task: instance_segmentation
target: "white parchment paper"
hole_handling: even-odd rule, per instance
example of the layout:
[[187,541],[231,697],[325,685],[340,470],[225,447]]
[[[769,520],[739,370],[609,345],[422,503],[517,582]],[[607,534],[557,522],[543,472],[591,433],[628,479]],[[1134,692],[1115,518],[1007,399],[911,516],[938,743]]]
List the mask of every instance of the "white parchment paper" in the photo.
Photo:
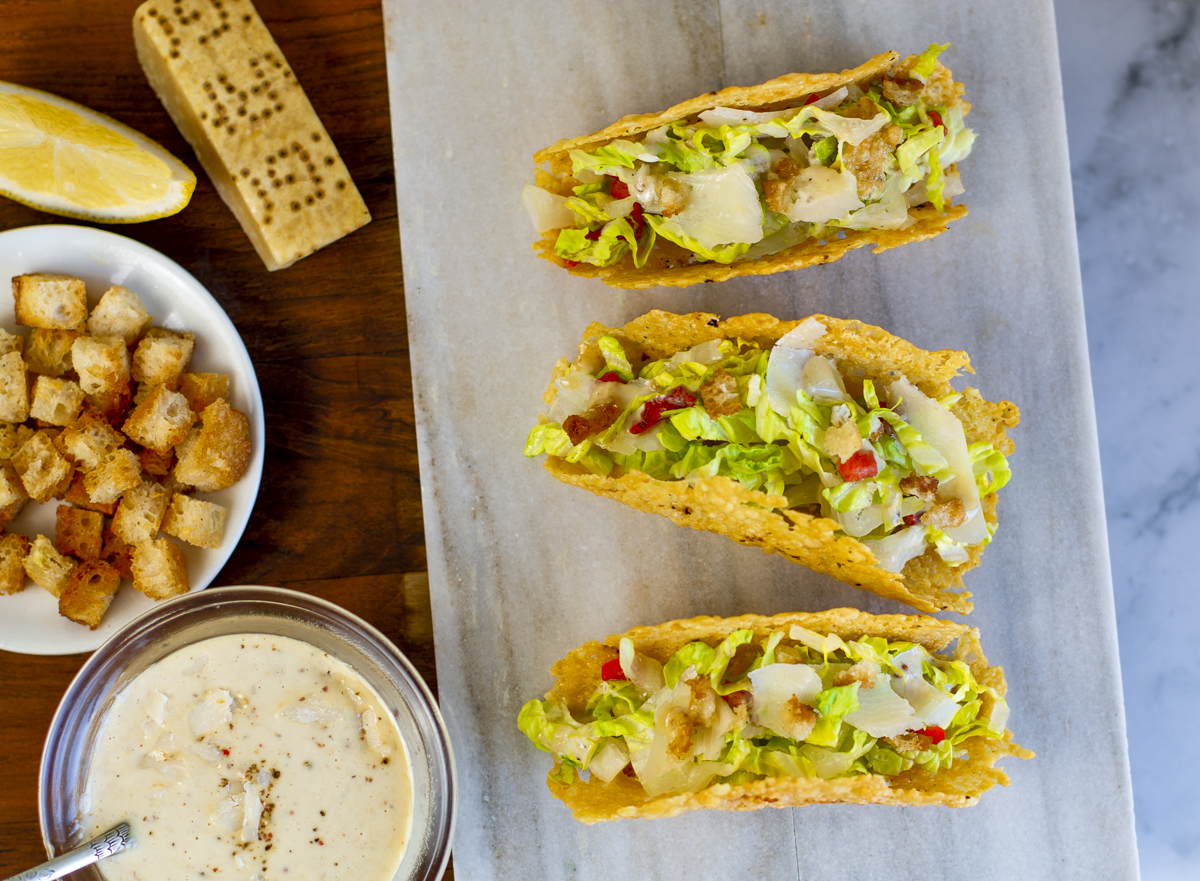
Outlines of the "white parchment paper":
[[[455,745],[461,788],[454,874],[461,879],[753,878],[894,879],[1135,878],[1137,869],[1110,576],[1052,7],[1048,2],[653,2],[564,0],[510,4],[384,0],[399,207],[441,702]],[[551,686],[550,665],[577,644],[637,625],[702,614],[771,613],[849,605],[877,612],[909,609],[717,536],[694,532],[558,483],[520,454],[555,358],[571,354],[587,322],[622,323],[653,308],[732,315],[758,310],[793,319],[818,311],[878,324],[924,347],[969,350],[983,395],[1020,404],[1013,478],[1000,499],[1000,529],[981,566],[967,576],[985,649],[1009,674],[1012,730],[1038,758],[1006,763],[1014,782],[966,810],[820,806],[739,814],[696,813],[669,820],[581,825],[544,788],[550,757],[534,749],[515,726],[519,707]],[[942,59],[966,85],[979,140],[962,168],[971,215],[934,240],[876,256],[860,251],[831,266],[676,290],[622,292],[570,276],[531,254],[532,231],[519,197],[535,151],[559,138],[591,132],[627,113],[653,111],[727,84],[749,85],[786,72],[843,70],[889,48],[912,53],[935,41],[953,43]]]

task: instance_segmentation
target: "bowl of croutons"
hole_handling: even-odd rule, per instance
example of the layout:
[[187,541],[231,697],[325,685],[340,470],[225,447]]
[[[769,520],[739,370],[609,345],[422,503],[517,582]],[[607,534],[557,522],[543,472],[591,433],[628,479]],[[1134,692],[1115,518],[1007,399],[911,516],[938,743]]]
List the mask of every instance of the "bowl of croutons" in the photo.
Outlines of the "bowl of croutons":
[[90,651],[155,602],[205,588],[223,567],[247,524],[261,480],[264,443],[263,403],[252,363],[237,330],[217,301],[185,269],[151,248],[116,234],[83,226],[47,225],[0,232],[0,277],[12,280],[13,299],[0,302],[0,605],[0,649],[38,655]]

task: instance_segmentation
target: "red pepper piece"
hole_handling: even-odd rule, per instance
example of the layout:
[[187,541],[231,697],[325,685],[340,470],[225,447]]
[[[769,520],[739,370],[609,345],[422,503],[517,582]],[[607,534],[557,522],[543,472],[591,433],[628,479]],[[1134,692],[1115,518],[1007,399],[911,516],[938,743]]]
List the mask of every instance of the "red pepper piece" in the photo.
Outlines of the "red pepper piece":
[[860,450],[845,461],[838,464],[839,472],[845,481],[852,482],[878,475],[878,467],[875,457],[870,451]]
[[945,128],[943,121],[939,113],[933,110],[929,110],[928,113],[931,121],[935,127],[941,127]]
[[601,676],[602,680],[607,681],[619,680],[624,681],[628,679],[621,666],[619,657],[610,660],[604,663],[601,668]]
[[600,227],[595,230],[590,231],[585,237],[589,240],[595,241],[600,238],[603,227]]
[[805,105],[808,105],[814,103],[821,98],[815,93],[808,95],[805,101]]
[[569,268],[575,267],[579,265],[579,261],[568,260],[564,259],[564,265]]
[[632,208],[628,217],[633,227],[635,239],[640,240],[645,224],[642,207],[640,203],[635,203]]
[[629,195],[629,190],[628,185],[615,176],[608,175],[607,177],[610,181],[610,194],[613,198],[618,200],[627,198]]
[[730,707],[735,708],[744,705],[749,702],[751,695],[749,691],[739,690],[723,696],[723,698]]
[[922,729],[917,732],[931,739],[935,745],[943,741],[946,735],[944,729],[935,726]]
[[617,382],[623,384],[627,384],[626,380],[620,378],[615,371],[610,371],[599,377],[599,381],[604,382]]
[[916,525],[920,522],[920,518],[923,512],[918,512],[918,513],[905,516],[902,520],[906,526],[912,526]]
[[665,395],[660,396],[647,401],[643,408],[641,421],[629,427],[630,433],[635,434],[643,433],[660,422],[664,412],[683,409],[694,406],[697,399],[693,394],[683,387],[678,387]]

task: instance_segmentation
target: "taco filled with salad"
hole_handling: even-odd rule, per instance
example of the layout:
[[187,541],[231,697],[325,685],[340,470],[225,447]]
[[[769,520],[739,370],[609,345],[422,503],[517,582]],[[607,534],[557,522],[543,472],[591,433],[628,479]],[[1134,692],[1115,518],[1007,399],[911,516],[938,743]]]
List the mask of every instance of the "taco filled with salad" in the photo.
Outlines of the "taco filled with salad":
[[764,274],[837,260],[853,249],[873,244],[877,252],[937,235],[967,210],[950,202],[964,191],[956,164],[969,155],[976,134],[963,123],[970,106],[962,97],[963,88],[937,58],[948,46],[935,44],[919,55],[880,54],[856,69],[827,74],[791,74],[752,88],[732,87],[684,102],[661,113],[629,116],[592,135],[560,141],[536,154],[536,185],[526,185],[522,198],[542,239],[533,246],[539,255],[581,276],[597,277],[616,287],[682,286],[750,274]]
[[995,763],[1006,756],[1029,758],[1034,754],[1012,742],[1003,668],[990,666],[980,648],[977,629],[921,616],[871,615],[849,608],[823,612],[672,621],[581,645],[552,667],[557,680],[545,700],[530,700],[521,710],[517,724],[536,746],[556,759],[547,781],[552,794],[566,803],[578,820],[589,823],[612,819],[666,817],[697,809],[748,810],[819,803],[970,806],[990,787],[1010,781]]
[[595,322],[586,329],[575,360],[559,359],[544,399],[549,408],[527,437],[526,456],[546,455],[545,468],[559,480],[693,528],[719,533],[926,612],[971,610],[970,594],[962,590],[962,573],[977,565],[996,528],[996,493],[1012,476],[1006,457],[1014,450],[1005,430],[1019,421],[1016,405],[984,401],[976,389],[954,390],[949,381],[971,364],[963,351],[925,351],[872,325],[820,315],[787,322],[760,313],[724,319],[705,313],[680,315],[654,311],[616,329]]

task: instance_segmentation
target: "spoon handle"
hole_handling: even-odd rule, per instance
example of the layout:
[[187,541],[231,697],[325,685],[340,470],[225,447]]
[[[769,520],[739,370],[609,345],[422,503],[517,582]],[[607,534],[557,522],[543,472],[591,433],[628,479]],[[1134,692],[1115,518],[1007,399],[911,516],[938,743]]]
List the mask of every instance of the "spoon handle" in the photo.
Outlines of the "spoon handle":
[[128,847],[132,841],[131,831],[128,823],[122,823],[84,844],[41,865],[5,880],[8,881],[52,881],[70,873],[79,870]]

